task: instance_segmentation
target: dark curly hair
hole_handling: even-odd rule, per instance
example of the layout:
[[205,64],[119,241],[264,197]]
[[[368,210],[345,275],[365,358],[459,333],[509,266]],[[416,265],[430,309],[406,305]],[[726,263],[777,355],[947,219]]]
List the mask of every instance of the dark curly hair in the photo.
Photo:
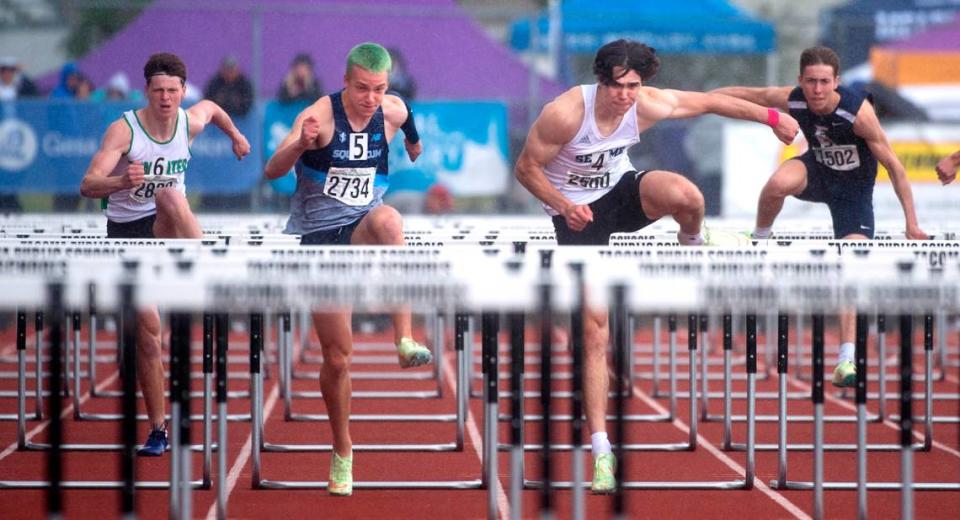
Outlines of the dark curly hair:
[[152,76],[159,74],[163,74],[180,78],[182,84],[186,82],[187,76],[187,71],[186,66],[180,58],[174,54],[170,53],[158,53],[151,55],[144,67],[144,77],[148,85]]
[[[619,39],[602,46],[597,52],[593,66],[593,72],[599,82],[603,84],[611,84],[624,75],[633,70],[640,76],[642,81],[646,82],[655,76],[659,69],[660,61],[656,54],[655,49],[644,44],[626,39]],[[620,76],[614,77],[614,68],[618,66],[624,68]]]

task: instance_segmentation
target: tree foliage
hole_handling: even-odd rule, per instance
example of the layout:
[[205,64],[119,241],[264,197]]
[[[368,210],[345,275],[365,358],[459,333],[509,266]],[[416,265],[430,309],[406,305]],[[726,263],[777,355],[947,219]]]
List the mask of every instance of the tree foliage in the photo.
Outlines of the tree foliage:
[[82,2],[61,0],[61,9],[70,26],[70,31],[64,43],[67,54],[72,58],[80,58],[111,37],[139,15],[152,0],[137,0]]

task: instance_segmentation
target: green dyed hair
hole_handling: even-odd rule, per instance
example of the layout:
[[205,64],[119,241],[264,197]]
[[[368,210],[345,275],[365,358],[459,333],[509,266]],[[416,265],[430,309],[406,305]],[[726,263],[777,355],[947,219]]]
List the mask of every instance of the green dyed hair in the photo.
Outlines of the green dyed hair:
[[378,44],[370,42],[366,42],[353,47],[348,54],[347,59],[347,73],[348,75],[354,66],[358,66],[370,72],[377,73],[385,71],[389,73],[392,68],[392,60],[387,50],[382,46]]

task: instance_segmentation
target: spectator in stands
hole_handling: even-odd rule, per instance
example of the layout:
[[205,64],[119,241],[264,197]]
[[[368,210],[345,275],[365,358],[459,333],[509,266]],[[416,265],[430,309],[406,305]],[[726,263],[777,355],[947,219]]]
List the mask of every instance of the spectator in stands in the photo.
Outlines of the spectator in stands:
[[960,150],[959,150],[943,158],[936,166],[936,172],[941,183],[945,185],[950,183],[955,179],[957,172],[960,167]]
[[305,101],[311,103],[323,96],[323,89],[314,72],[313,61],[309,54],[301,53],[294,58],[276,96],[280,102],[288,102]]
[[232,117],[244,116],[248,113],[253,103],[253,88],[251,82],[241,71],[235,57],[227,56],[223,61],[217,73],[208,83],[204,92],[204,97],[218,104]]
[[77,75],[76,89],[74,93],[74,99],[81,101],[90,101],[94,88],[92,80],[84,74],[81,73]]
[[455,207],[455,200],[451,191],[444,185],[440,183],[435,183],[427,190],[424,202],[424,212],[427,214],[437,215],[449,213],[453,211]]
[[[89,85],[84,83],[88,81],[74,62],[67,62],[62,66],[58,83],[50,94],[50,99],[67,100],[77,100],[79,94],[86,97],[78,99],[86,99],[89,95]],[[81,197],[73,193],[53,194],[52,203],[52,209],[56,212],[73,212],[77,210]]]
[[95,90],[91,96],[91,101],[114,101],[137,100],[142,99],[142,93],[138,90],[131,90],[128,76],[122,71],[117,71],[108,81],[106,86]]
[[80,81],[80,71],[75,62],[68,62],[63,65],[60,74],[60,78],[58,83],[50,94],[50,98],[59,99],[63,99],[74,98],[76,94],[78,84]]
[[390,48],[389,52],[393,60],[393,68],[390,75],[390,91],[400,97],[408,103],[416,98],[416,83],[414,79],[408,72],[406,62],[400,50],[396,48]]
[[[241,117],[247,114],[252,107],[254,95],[252,83],[242,72],[235,57],[227,56],[222,62],[217,74],[209,81],[205,89],[204,97],[218,104],[232,117]],[[246,193],[232,194],[204,193],[199,204],[199,208],[205,211],[245,211],[250,209],[250,195]]]
[[10,101],[19,98],[38,96],[38,91],[36,85],[21,71],[20,66],[16,58],[10,57],[0,57],[0,102],[5,101]]

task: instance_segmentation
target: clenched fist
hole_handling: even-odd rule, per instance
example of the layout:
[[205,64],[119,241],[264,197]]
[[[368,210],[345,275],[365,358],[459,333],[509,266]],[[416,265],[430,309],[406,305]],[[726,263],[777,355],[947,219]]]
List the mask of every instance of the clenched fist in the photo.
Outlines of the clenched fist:
[[311,115],[304,119],[301,128],[299,142],[302,148],[306,150],[313,150],[318,148],[317,141],[320,131],[320,123],[318,119]]
[[144,183],[145,174],[143,165],[141,161],[130,162],[130,163],[127,167],[126,171],[123,176],[124,182],[127,188],[132,188],[137,187]]

